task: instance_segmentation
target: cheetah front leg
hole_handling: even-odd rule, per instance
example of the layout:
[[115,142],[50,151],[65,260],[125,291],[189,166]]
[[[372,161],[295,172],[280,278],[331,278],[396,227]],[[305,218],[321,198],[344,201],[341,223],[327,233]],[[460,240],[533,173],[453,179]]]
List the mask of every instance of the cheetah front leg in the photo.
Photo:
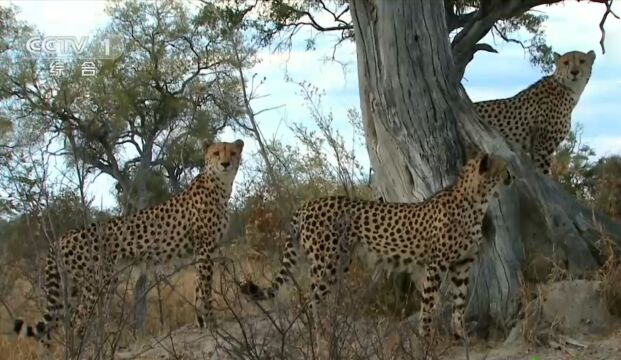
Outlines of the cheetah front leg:
[[454,262],[449,266],[450,288],[452,299],[453,308],[452,311],[452,326],[456,338],[465,338],[467,334],[465,330],[464,315],[468,290],[469,278],[470,270],[474,259],[470,257]]
[[564,137],[560,136],[557,137],[543,133],[539,133],[533,140],[531,155],[533,160],[537,166],[545,175],[549,175],[553,155],[559,145],[562,141]]
[[213,244],[200,244],[195,251],[196,270],[197,282],[196,281],[195,298],[196,320],[198,328],[205,328],[214,321],[212,306],[212,289],[213,267]]

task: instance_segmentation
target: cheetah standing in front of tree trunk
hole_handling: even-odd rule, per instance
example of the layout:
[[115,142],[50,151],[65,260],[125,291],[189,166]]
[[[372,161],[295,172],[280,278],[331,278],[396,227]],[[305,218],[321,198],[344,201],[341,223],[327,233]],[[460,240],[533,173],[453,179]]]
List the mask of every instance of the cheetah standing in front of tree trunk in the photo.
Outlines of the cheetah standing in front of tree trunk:
[[590,78],[595,55],[593,51],[586,53],[578,51],[572,51],[563,55],[555,54],[555,72],[550,76],[544,77],[526,89],[509,98],[476,102],[475,107],[482,119],[486,121],[497,129],[509,140],[518,144],[526,151],[530,153],[532,159],[544,174],[549,174],[552,156],[561,142],[565,139],[571,128],[571,114],[577,103]]
[[[45,288],[47,303],[47,311],[35,326],[26,325],[22,319],[15,320],[14,329],[16,333],[36,338],[49,345],[50,331],[54,329],[65,314],[70,314],[71,327],[78,339],[83,338],[90,317],[99,301],[105,301],[114,282],[116,272],[133,265],[159,266],[178,259],[193,259],[196,264],[196,319],[199,327],[206,327],[212,316],[211,298],[212,292],[213,256],[218,244],[228,225],[227,206],[241,158],[241,154],[244,144],[240,139],[232,143],[224,142],[205,146],[206,170],[197,176],[186,190],[174,196],[162,204],[142,210],[130,216],[116,218],[104,223],[94,224],[80,230],[72,230],[66,233],[51,247],[47,257],[45,271]],[[67,305],[64,300],[65,292],[70,297]]]
[[444,272],[449,271],[453,298],[453,325],[456,336],[464,336],[462,320],[466,302],[470,268],[478,253],[479,244],[482,239],[482,223],[491,197],[501,184],[509,185],[512,178],[504,160],[494,155],[481,154],[472,150],[454,185],[436,194],[423,203],[391,203],[350,199],[345,197],[327,197],[305,203],[293,215],[290,234],[285,244],[282,267],[268,288],[262,288],[250,281],[241,284],[242,292],[257,300],[273,298],[282,285],[289,280],[298,261],[298,253],[302,251],[310,263],[311,293],[312,299],[310,305],[315,315],[318,305],[337,281],[337,273],[347,273],[351,258],[349,254],[361,255],[371,268],[382,268],[396,272],[407,272],[415,276],[421,273],[425,274],[422,288],[421,335],[429,337],[432,315],[438,303],[441,278]]

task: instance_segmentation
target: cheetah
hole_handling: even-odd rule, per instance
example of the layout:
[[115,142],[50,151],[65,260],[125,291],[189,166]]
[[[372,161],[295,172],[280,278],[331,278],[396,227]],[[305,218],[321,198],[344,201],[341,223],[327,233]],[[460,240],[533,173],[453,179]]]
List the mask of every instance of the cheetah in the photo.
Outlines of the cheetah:
[[[509,185],[513,180],[506,163],[502,158],[469,149],[465,162],[455,183],[422,203],[394,203],[351,199],[344,197],[326,197],[310,201],[302,205],[292,216],[291,225],[283,253],[282,267],[269,287],[260,287],[249,279],[241,283],[241,292],[255,300],[264,300],[274,298],[281,286],[290,280],[298,260],[298,253],[302,251],[308,260],[311,283],[311,299],[309,306],[316,315],[316,308],[329,292],[329,288],[336,283],[338,274],[348,272],[352,255],[360,257],[370,268],[409,273],[416,279],[418,274],[425,274],[422,284],[422,295],[421,318],[419,331],[422,336],[429,336],[432,316],[438,302],[441,274],[450,272],[453,307],[452,323],[456,337],[463,336],[462,321],[466,300],[470,268],[478,253],[478,246],[482,238],[482,223],[490,198],[501,184]],[[344,236],[339,231],[346,231],[348,235]]]
[[[153,266],[163,265],[183,259],[192,259],[195,263],[197,278],[195,292],[196,320],[199,327],[205,328],[212,317],[211,299],[212,287],[213,256],[217,245],[228,225],[227,207],[233,184],[241,159],[241,154],[244,144],[241,139],[234,142],[222,142],[204,146],[206,167],[192,182],[187,189],[159,205],[145,209],[126,217],[119,217],[100,224],[94,223],[80,230],[70,230],[51,246],[46,259],[44,287],[47,301],[47,311],[35,326],[28,325],[21,319],[15,320],[14,331],[19,335],[36,338],[48,347],[51,339],[50,334],[64,315],[69,315],[73,330],[80,339],[84,336],[88,318],[100,296],[105,297],[115,282],[115,272],[134,264]],[[63,300],[64,290],[68,295],[68,305]]]
[[555,53],[555,70],[552,75],[546,76],[512,97],[502,99],[482,101],[474,103],[475,108],[482,119],[494,127],[507,139],[518,144],[523,149],[528,152],[538,168],[545,174],[549,174],[552,156],[561,142],[565,139],[571,128],[571,114],[576,105],[590,78],[595,57],[594,50],[587,53],[572,51],[561,55]]

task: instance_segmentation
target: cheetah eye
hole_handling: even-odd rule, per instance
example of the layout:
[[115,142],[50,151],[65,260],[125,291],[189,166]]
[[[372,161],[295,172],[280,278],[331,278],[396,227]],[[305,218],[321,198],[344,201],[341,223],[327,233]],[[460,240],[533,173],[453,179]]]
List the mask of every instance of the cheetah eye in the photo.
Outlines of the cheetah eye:
[[215,157],[219,156],[219,151],[214,151],[213,154],[213,156],[217,156]]
[[235,156],[238,154],[236,152],[232,151],[231,154],[231,156]]
[[582,59],[578,62],[580,62],[580,64],[582,64],[586,61]]
[[569,61],[567,59],[565,62],[564,60],[564,65],[568,66],[569,65]]

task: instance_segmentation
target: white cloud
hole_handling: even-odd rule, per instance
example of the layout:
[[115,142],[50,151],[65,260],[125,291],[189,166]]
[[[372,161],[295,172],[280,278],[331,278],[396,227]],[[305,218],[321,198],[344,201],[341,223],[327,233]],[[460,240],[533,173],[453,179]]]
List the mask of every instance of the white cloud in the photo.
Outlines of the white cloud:
[[[605,11],[605,5],[585,1],[581,2],[568,1],[552,6],[542,6],[535,8],[549,15],[549,19],[545,26],[547,37],[552,46],[562,52],[578,49],[584,51],[591,49],[598,52],[598,57],[601,56],[599,43],[601,34],[598,24]],[[607,35],[605,59],[613,58],[621,52],[621,47],[618,39],[621,34],[621,22],[609,15],[605,28]],[[615,3],[612,9],[618,14],[621,10],[621,4]]]
[[285,72],[295,81],[299,81],[303,80],[310,81],[318,85],[323,89],[328,90],[333,90],[343,89],[349,86],[353,82],[357,82],[357,77],[355,59],[355,48],[353,43],[346,42],[341,45],[335,57],[339,62],[328,60],[332,56],[332,52],[330,48],[322,48],[314,51],[294,50],[276,53],[271,53],[266,50],[262,51],[259,55],[261,62],[251,70],[262,75],[279,78],[283,79]]
[[602,136],[586,137],[582,139],[584,144],[591,146],[595,151],[597,157],[598,157],[616,154],[621,154],[621,136],[610,136],[600,135]]
[[2,0],[3,4],[12,3],[21,10],[18,18],[36,26],[47,35],[62,36],[76,35],[74,36],[86,35],[106,24],[109,19],[105,11],[107,1],[99,0],[80,1],[58,0],[51,1],[43,0],[16,0],[10,1]]

